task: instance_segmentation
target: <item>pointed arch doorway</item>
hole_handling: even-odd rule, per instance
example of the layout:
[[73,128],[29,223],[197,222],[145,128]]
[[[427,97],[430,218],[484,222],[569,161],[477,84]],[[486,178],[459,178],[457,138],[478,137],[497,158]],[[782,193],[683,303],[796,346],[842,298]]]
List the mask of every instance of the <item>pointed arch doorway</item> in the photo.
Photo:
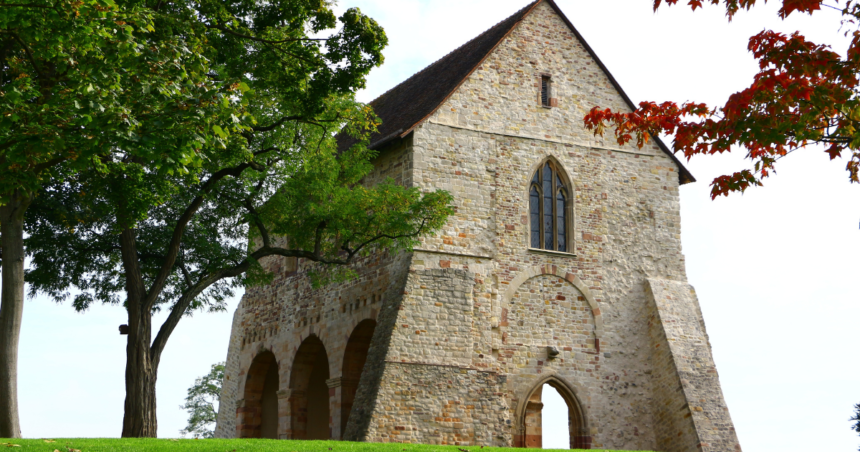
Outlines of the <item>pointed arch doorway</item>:
[[556,376],[550,376],[544,378],[533,387],[520,402],[517,412],[517,434],[514,439],[514,446],[525,448],[543,448],[543,394],[548,391],[547,386],[557,391],[566,404],[568,420],[568,429],[571,449],[590,449],[592,441],[583,409],[571,386]]
[[296,354],[293,365],[290,378],[292,439],[331,439],[330,416],[330,404],[329,389],[326,382],[329,378],[329,366],[327,354],[323,344],[317,336],[312,335],[303,341]]

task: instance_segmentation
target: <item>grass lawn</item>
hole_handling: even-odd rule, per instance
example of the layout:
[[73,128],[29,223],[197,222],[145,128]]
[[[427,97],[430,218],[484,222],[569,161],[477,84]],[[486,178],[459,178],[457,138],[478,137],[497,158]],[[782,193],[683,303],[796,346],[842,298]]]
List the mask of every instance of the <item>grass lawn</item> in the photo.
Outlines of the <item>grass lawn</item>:
[[240,452],[249,451],[272,452],[455,452],[511,452],[511,449],[474,446],[440,446],[392,443],[364,443],[337,441],[303,441],[244,439],[205,439],[201,440],[187,439],[64,439],[58,438],[53,440],[37,439],[19,439],[13,440],[0,438],[0,451],[5,452],[31,451],[36,452],[100,452],[115,451],[136,452],[140,451],[169,452]]

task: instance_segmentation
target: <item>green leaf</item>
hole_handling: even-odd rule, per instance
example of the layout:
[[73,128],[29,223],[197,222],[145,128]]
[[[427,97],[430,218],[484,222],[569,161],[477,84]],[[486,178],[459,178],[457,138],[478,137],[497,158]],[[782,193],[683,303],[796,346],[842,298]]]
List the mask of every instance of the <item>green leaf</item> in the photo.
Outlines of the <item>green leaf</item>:
[[212,126],[214,132],[222,139],[226,139],[228,135],[227,134],[220,126],[216,125]]

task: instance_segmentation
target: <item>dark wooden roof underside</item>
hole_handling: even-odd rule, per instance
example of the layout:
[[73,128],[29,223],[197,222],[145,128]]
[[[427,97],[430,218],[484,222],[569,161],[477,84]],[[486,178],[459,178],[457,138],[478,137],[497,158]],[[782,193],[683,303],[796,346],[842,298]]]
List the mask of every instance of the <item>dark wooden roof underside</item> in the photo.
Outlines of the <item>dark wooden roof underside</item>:
[[[489,55],[516,26],[524,18],[541,2],[546,1],[565,22],[599,66],[606,74],[615,88],[633,111],[636,107],[602,62],[553,0],[536,0],[514,14],[419,72],[374,100],[370,104],[382,121],[377,132],[370,137],[370,148],[377,149],[395,139],[404,137],[439,108],[482,63]],[[654,137],[655,142],[680,168],[679,181],[683,184],[696,181],[693,176],[658,137]],[[344,150],[356,142],[353,138],[342,135],[339,139],[339,148]]]

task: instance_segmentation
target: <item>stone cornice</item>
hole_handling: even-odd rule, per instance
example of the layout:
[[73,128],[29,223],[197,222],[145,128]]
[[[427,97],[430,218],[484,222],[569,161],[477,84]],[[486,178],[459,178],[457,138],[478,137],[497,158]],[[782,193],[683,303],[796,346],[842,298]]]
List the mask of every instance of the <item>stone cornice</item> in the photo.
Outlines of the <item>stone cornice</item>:
[[630,149],[623,149],[614,147],[600,146],[589,143],[573,141],[558,140],[526,135],[520,135],[502,132],[487,130],[483,130],[475,128],[451,124],[433,120],[428,120],[427,123],[438,125],[455,129],[465,130],[474,132],[507,137],[539,141],[567,145],[579,146],[591,149],[596,149],[637,155],[658,156],[659,154],[651,152],[638,151]]

